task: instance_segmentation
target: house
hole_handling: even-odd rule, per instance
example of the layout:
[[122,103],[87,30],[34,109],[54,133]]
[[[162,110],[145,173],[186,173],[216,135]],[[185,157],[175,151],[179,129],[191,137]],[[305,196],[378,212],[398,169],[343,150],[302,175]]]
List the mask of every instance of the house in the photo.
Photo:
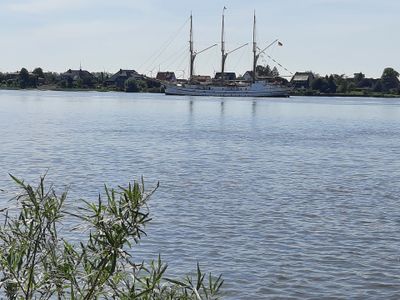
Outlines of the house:
[[253,79],[253,71],[246,71],[243,76],[242,75],[243,80],[248,81],[252,81]]
[[157,80],[164,81],[175,82],[177,80],[174,72],[158,72],[156,78]]
[[[224,72],[224,80],[236,80],[236,74],[233,72]],[[219,80],[221,80],[222,76],[222,73],[220,72],[216,72],[214,79]]]
[[11,85],[18,83],[19,77],[19,72],[17,71],[18,72],[9,73],[5,73],[4,76],[4,83],[8,83],[6,84]]
[[[242,77],[241,75],[241,79],[245,81],[253,81],[253,76],[254,72],[252,71],[246,71]],[[267,81],[275,81],[278,77],[279,76],[273,77],[275,76],[260,76],[257,74],[256,80]]]
[[36,74],[31,72],[26,73],[25,77],[21,72],[22,71],[15,71],[17,72],[8,73],[4,73],[2,77],[2,82],[0,82],[1,85],[1,83],[6,84],[9,86],[18,85],[23,86],[36,87],[39,82],[40,77]]
[[200,82],[198,83],[207,82],[211,82],[211,78],[210,76],[202,75],[193,75],[191,78],[192,81],[195,82]]
[[63,80],[67,81],[68,85],[76,84],[80,84],[85,86],[89,86],[93,85],[96,81],[96,77],[88,71],[80,69],[78,70],[72,70],[70,69],[64,73],[61,74],[61,80]]
[[313,73],[311,72],[296,72],[291,81],[292,86],[299,89],[307,89],[311,87],[311,84],[315,77]]
[[106,86],[114,86],[121,89],[124,88],[125,81],[130,78],[139,79],[143,77],[134,70],[126,70],[120,69],[120,70],[105,81]]

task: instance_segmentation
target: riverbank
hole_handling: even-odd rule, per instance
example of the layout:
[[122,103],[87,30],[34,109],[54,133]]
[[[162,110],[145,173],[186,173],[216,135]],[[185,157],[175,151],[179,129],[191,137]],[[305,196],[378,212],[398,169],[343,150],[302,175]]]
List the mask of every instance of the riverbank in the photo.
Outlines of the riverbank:
[[[333,97],[363,98],[400,98],[400,94],[370,92],[372,93],[355,92],[347,93],[320,93],[313,91],[303,91],[295,90],[290,92],[290,96],[296,96],[319,97],[324,97],[328,98]],[[50,91],[75,92],[110,92],[129,93],[133,93],[113,88],[104,87],[82,88],[63,88],[56,85],[43,85],[36,88],[26,88],[10,87],[0,86],[0,90],[27,90]],[[161,94],[164,92],[161,90],[151,90],[149,91],[137,91],[144,93],[157,93]]]
[[355,98],[359,97],[366,98],[400,98],[400,95],[398,94],[379,92],[360,92],[338,93],[322,93],[315,91],[305,91],[307,92],[301,91],[296,90],[291,92],[290,91],[290,96],[298,96],[319,97],[348,97]]
[[[132,93],[134,92],[130,92],[113,88],[106,87],[102,87],[80,88],[66,88],[60,87],[56,85],[42,85],[44,86],[39,86],[35,88],[24,88],[14,87],[0,86],[0,90],[24,90],[51,91],[73,92],[81,92],[85,91],[90,92],[115,92],[128,93]],[[153,89],[151,90],[143,91],[139,91],[137,92],[148,93],[164,93],[160,90],[159,92]]]

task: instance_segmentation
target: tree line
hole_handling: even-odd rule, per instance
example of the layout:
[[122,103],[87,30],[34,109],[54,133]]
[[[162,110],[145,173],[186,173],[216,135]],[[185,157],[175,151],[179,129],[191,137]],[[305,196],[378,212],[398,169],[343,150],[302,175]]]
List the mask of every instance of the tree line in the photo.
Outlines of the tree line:
[[353,77],[347,77],[344,75],[333,74],[324,76],[315,76],[307,89],[296,89],[295,92],[302,93],[307,95],[326,94],[360,95],[375,95],[379,94],[400,95],[400,88],[399,73],[394,68],[389,67],[384,69],[380,78],[367,78],[363,72],[355,73]]
[[0,73],[0,88],[13,89],[30,89],[41,88],[58,90],[56,89],[78,89],[123,91],[128,92],[161,92],[161,84],[153,79],[143,76],[140,78],[128,78],[119,85],[107,84],[107,80],[113,75],[111,73],[103,72],[94,72],[90,73],[86,71],[79,70],[73,72],[79,72],[78,78],[73,78],[73,76],[65,76],[66,73],[44,72],[42,68],[38,67],[31,72],[24,68],[17,72],[11,73]]
[[[297,87],[293,82],[281,77],[276,67],[264,66],[259,65],[256,69],[257,76],[260,78],[267,78],[288,86],[292,85],[293,89],[292,94],[297,95],[352,95],[357,96],[382,95],[382,94],[395,96],[400,95],[400,89],[399,72],[390,67],[384,69],[380,78],[367,78],[363,72],[355,73],[353,77],[346,77],[343,73],[342,75],[334,74],[322,76],[315,75],[310,71],[305,73],[312,74],[312,78],[308,81],[306,86]],[[119,86],[110,86],[105,83],[113,75],[106,72],[95,72],[91,73],[87,72],[92,77],[88,78],[83,77],[76,80],[63,77],[62,74],[54,72],[45,72],[39,67],[30,72],[24,67],[19,72],[11,73],[0,73],[0,87],[22,89],[44,87],[51,89],[75,89],[115,90],[129,92],[163,92],[162,87],[159,82],[144,76],[140,79],[136,78],[129,78]]]

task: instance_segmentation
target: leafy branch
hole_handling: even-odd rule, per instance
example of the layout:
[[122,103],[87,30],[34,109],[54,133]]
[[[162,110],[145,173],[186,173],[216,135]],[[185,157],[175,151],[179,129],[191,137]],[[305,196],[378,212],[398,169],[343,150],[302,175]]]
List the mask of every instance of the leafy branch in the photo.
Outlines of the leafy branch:
[[[67,189],[59,197],[52,185],[47,188],[45,184],[45,176],[41,177],[38,186],[34,187],[11,175],[10,176],[21,191],[13,200],[17,202],[17,211],[7,208],[2,210],[4,221],[0,228],[0,270],[2,274],[0,281],[0,287],[8,299],[74,299],[85,300],[102,298],[107,299],[191,299],[199,300],[218,299],[223,281],[220,276],[215,278],[202,272],[198,263],[195,277],[188,276],[182,280],[170,279],[165,276],[168,265],[161,261],[161,257],[147,264],[143,263],[137,264],[132,259],[132,251],[146,233],[145,226],[151,221],[148,202],[158,186],[147,192],[143,180],[115,189],[104,188],[104,196],[100,194],[96,202],[83,201],[84,206],[73,212],[64,209],[64,204],[67,198]],[[85,242],[71,243],[59,235],[62,220],[66,217],[78,219],[80,227],[87,229],[79,234],[86,234]]]

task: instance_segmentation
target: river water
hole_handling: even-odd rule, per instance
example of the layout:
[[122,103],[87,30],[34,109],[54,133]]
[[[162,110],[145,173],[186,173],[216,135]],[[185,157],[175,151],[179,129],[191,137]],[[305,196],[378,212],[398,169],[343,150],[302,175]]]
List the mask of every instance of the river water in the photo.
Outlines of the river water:
[[[169,265],[169,274],[182,275],[194,270],[198,260],[204,270],[224,274],[224,299],[322,298],[399,299],[400,292],[400,99],[294,97],[287,99],[194,98],[144,94],[77,92],[0,91],[0,189],[11,191],[13,187],[8,172],[35,184],[41,174],[48,172],[48,178],[59,190],[70,185],[70,196],[67,205],[78,205],[81,198],[95,201],[104,183],[114,187],[144,176],[149,188],[160,181],[160,186],[150,204],[153,221],[147,229],[147,236],[136,251],[138,259],[155,259],[160,252]],[[8,192],[0,194],[0,206],[4,207],[9,196]]]

